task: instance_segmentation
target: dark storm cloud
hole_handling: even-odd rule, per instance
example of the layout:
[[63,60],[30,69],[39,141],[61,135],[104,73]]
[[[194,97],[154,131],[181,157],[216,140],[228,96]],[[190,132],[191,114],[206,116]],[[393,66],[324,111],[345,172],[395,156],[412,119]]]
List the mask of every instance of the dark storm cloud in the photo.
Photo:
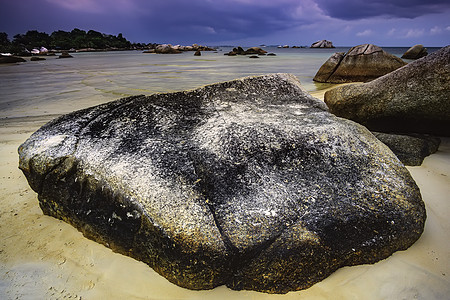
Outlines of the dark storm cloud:
[[[432,13],[442,13],[450,10],[449,0],[432,0],[428,1],[382,0],[263,0],[158,0],[0,0],[0,31],[5,31],[11,36],[34,29],[50,33],[56,30],[70,30],[77,28],[87,30],[91,29],[110,34],[123,33],[126,38],[134,42],[153,42],[182,43],[226,41],[267,36],[276,36],[281,32],[291,32],[303,25],[321,29],[317,35],[324,36],[333,31],[340,20],[358,20],[371,17],[375,18],[413,18]],[[444,32],[449,24],[441,22],[438,29]],[[356,25],[359,21],[354,21],[351,25]]]
[[324,13],[334,18],[349,20],[355,20],[370,17],[382,16],[404,18],[413,18],[432,13],[440,13],[446,10],[450,10],[450,2],[447,0],[385,0],[381,1],[377,0],[315,0]]
[[228,39],[262,35],[288,28],[301,22],[291,15],[298,5],[297,1],[284,0],[280,1],[223,0],[219,1],[197,0],[155,0],[151,1],[135,0],[128,1],[122,0],[31,0],[12,1],[0,0],[2,7],[0,14],[0,31],[7,31],[11,33],[23,33],[30,29],[36,29],[49,32],[60,29],[67,30],[75,27],[100,30],[127,32],[127,36],[132,36],[136,39],[140,36],[145,36],[149,39],[160,40],[168,40],[181,39],[186,41],[203,37],[208,40]]
[[191,37],[208,36],[210,40],[218,40],[222,39],[239,38],[250,36],[257,36],[288,28],[299,22],[290,14],[296,7],[295,1],[284,1],[282,7],[273,1],[265,3],[253,3],[249,1],[216,1],[194,0],[190,1],[180,0],[166,0],[162,1],[141,3],[141,9],[142,15],[137,18],[145,31],[154,36],[160,38],[169,38],[175,35],[179,36],[182,35],[186,40]]

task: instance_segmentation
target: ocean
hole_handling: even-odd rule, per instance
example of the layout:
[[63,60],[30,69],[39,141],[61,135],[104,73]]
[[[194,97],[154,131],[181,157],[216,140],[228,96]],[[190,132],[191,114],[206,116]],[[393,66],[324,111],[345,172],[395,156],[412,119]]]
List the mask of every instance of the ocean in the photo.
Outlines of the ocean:
[[[199,57],[190,52],[169,55],[155,54],[145,54],[140,51],[96,52],[72,53],[74,58],[59,59],[55,56],[46,57],[45,61],[28,62],[16,64],[0,65],[0,119],[6,118],[51,115],[55,116],[132,95],[161,93],[192,89],[208,84],[235,79],[240,77],[273,73],[291,73],[298,77],[305,89],[311,92],[329,87],[330,84],[315,83],[312,79],[322,64],[335,52],[345,52],[351,47],[342,47],[331,49],[289,48],[265,47],[265,50],[276,54],[276,56],[262,56],[257,59],[252,59],[247,56],[225,56],[224,53],[229,52],[232,47],[218,47],[217,51],[205,52]],[[387,52],[400,56],[409,48],[383,48]],[[438,49],[428,49],[431,52]]]

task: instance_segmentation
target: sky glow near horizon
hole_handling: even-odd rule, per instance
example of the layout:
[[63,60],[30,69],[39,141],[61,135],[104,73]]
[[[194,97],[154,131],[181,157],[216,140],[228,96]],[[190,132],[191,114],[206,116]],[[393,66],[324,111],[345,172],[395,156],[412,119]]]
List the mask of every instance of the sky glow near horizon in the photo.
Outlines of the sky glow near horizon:
[[93,30],[116,35],[121,32],[130,42],[186,44],[197,43],[211,45],[235,45],[250,46],[262,44],[273,45],[309,45],[318,40],[324,39],[331,40],[335,46],[352,46],[365,43],[371,43],[381,46],[411,46],[415,44],[439,47],[450,44],[450,1],[446,0],[333,0],[188,0],[4,0],[0,0],[0,32],[7,32],[11,41],[15,34],[24,33],[29,30],[36,30],[50,33],[57,30],[69,31],[75,28],[86,30]]

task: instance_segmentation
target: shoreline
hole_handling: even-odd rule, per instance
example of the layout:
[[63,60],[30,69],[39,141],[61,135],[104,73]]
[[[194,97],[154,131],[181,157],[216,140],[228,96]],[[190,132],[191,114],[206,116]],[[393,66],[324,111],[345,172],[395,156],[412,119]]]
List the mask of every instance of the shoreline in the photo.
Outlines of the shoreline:
[[[247,291],[234,291],[222,286],[207,291],[192,291],[173,285],[143,263],[116,253],[105,247],[84,237],[76,229],[62,221],[43,215],[38,205],[37,195],[29,186],[23,174],[18,168],[17,147],[40,127],[52,119],[55,114],[29,117],[8,118],[0,120],[0,154],[2,158],[0,165],[0,237],[0,299],[59,299],[63,298],[88,299],[227,299],[231,297],[242,299],[330,299],[393,299],[406,298],[443,299],[450,294],[450,219],[450,206],[447,198],[450,193],[450,138],[443,138],[438,151],[425,159],[421,167],[407,167],[420,189],[427,209],[427,219],[424,233],[416,243],[407,250],[396,252],[392,256],[373,265],[362,265],[342,268],[327,278],[308,289],[283,295],[273,295]],[[323,100],[324,89],[310,94]]]

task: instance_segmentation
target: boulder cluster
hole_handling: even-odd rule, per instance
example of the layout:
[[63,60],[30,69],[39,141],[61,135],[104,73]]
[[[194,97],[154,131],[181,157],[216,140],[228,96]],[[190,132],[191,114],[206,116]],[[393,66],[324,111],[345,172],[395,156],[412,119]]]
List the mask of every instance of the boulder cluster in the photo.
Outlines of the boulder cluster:
[[215,51],[216,49],[205,46],[194,44],[191,46],[174,45],[174,46],[170,44],[159,44],[154,47],[154,49],[152,49],[144,51],[144,53],[148,53],[167,54],[178,54],[187,51],[193,51],[197,52],[204,51]]
[[[412,165],[420,165],[426,156],[436,151],[440,141],[427,136],[450,136],[450,46],[448,46],[408,64],[403,67],[367,83],[354,84],[337,87],[325,93],[325,102],[333,114],[358,122],[373,131],[386,133],[385,134],[375,134],[392,149],[405,164]],[[396,137],[391,134],[400,135]]]
[[325,92],[325,101],[332,113],[338,116],[353,120],[374,131],[406,133],[422,133],[440,136],[450,136],[450,59],[450,45],[388,74],[367,83],[341,86]]
[[259,47],[252,47],[245,50],[241,47],[240,46],[238,47],[233,48],[233,50],[229,52],[224,54],[225,55],[229,56],[244,55],[266,55],[267,51],[264,50]]

